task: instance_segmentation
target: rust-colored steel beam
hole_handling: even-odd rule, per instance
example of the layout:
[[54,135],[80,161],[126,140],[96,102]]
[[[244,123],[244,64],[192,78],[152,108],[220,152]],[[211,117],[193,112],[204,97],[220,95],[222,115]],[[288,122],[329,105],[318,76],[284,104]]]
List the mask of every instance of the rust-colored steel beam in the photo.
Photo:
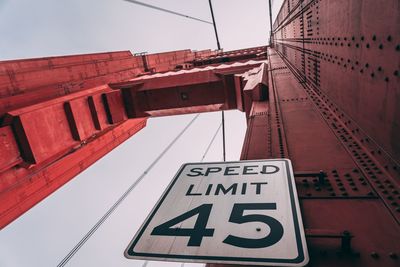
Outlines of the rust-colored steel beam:
[[[243,98],[242,94],[246,95],[252,92],[254,88],[250,86],[244,88],[240,87],[245,83],[234,84],[234,75],[240,78],[240,74],[245,73],[244,79],[252,81],[260,77],[256,75],[248,74],[246,71],[253,69],[259,70],[261,65],[261,74],[266,73],[265,61],[261,60],[250,60],[228,64],[222,64],[206,67],[208,68],[196,68],[165,73],[141,76],[125,82],[110,84],[113,89],[119,89],[123,92],[126,109],[130,118],[153,116],[166,116],[164,115],[191,113],[229,109],[234,109],[238,108],[237,100]],[[244,104],[240,103],[240,109],[245,109]],[[263,82],[266,83],[266,77]]]
[[[135,56],[126,51],[120,52],[0,62],[0,229],[6,225],[82,171],[145,126],[147,116],[158,116],[236,108],[236,98],[242,91],[241,84],[235,85],[233,76],[261,66],[262,61],[250,61],[245,58],[265,59],[265,55],[257,55],[264,47],[229,53],[207,50],[195,52],[184,50],[149,55],[143,54]],[[239,62],[189,70],[184,70],[193,67],[194,61],[198,61],[217,56],[216,62],[243,59]]]

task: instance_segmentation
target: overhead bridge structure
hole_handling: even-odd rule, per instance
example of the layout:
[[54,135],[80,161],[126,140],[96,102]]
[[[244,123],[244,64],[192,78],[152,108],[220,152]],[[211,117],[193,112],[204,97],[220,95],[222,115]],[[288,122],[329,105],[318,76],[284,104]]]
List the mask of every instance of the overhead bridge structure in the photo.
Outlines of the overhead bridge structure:
[[274,24],[270,45],[225,52],[208,50],[200,51],[183,50],[156,54],[133,55],[127,51],[0,62],[0,228],[4,227],[144,127],[149,117],[237,109],[246,113],[247,130],[241,156],[241,160],[252,159],[287,158],[292,160],[310,256],[310,266],[399,266],[400,262],[400,5],[398,0],[377,1],[373,0],[285,0]]

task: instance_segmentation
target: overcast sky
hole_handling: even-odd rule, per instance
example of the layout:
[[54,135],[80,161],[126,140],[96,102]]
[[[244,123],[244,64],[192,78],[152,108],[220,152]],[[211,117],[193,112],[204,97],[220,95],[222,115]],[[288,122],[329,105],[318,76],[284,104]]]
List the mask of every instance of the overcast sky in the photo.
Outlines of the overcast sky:
[[[150,53],[183,49],[201,49],[216,48],[215,36],[211,25],[187,19],[118,0],[0,0],[0,60],[98,52],[121,50],[130,50],[134,53],[146,51]],[[184,128],[194,115],[183,115],[171,117],[149,119],[147,127],[107,155],[0,232],[0,266],[56,266],[75,245],[120,196],[140,175],[177,134]],[[201,116],[171,150],[135,189],[132,193],[71,260],[67,266],[142,266],[144,261],[128,260],[123,255],[124,250],[180,166],[187,162],[198,162],[220,123],[220,113],[208,113]],[[213,4],[222,47],[227,50],[263,45],[267,43],[269,29],[267,0],[214,0]],[[226,113],[227,151],[227,160],[239,160],[245,130],[245,117],[237,110]],[[142,0],[147,3],[211,21],[207,0]],[[204,161],[222,161],[222,141],[219,135]],[[148,267],[167,266],[179,267],[181,263],[149,262]],[[280,1],[275,0],[274,6],[276,14]]]

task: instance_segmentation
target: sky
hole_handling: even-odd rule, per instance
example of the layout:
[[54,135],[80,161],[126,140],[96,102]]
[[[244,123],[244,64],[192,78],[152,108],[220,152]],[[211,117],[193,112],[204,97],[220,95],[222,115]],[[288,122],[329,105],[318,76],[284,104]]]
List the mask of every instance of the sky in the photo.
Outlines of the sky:
[[[176,16],[118,0],[0,0],[0,60],[125,50],[152,53],[190,48],[196,50],[216,48],[215,36],[211,25]],[[0,266],[14,267],[27,266],[33,267],[56,266],[85,234],[143,172],[160,153],[194,116],[194,114],[149,119],[146,127],[5,228],[0,231]],[[220,112],[203,113],[181,138],[133,191],[129,196],[69,262],[66,266],[143,266],[143,261],[127,259],[122,254],[136,232],[181,165],[187,162],[199,162],[204,152],[221,121]],[[221,45],[226,50],[265,45],[268,38],[269,25],[267,0],[214,0],[213,4]],[[227,160],[239,160],[246,124],[244,114],[238,111],[228,111],[226,115]],[[207,0],[142,0],[144,2],[210,21],[211,17]],[[220,134],[206,156],[205,161],[222,161],[222,138]],[[181,266],[181,263],[149,262],[148,267]],[[279,0],[274,2],[274,14],[280,8]],[[202,265],[185,263],[185,267]]]

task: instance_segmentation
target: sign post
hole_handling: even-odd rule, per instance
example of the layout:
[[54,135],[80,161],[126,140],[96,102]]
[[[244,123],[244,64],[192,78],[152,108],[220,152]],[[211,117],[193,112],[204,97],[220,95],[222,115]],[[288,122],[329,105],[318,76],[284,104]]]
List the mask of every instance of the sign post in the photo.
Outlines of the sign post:
[[294,266],[305,266],[309,260],[291,163],[288,159],[208,163],[191,163],[183,165],[125,251],[126,258],[152,260],[253,265]]

